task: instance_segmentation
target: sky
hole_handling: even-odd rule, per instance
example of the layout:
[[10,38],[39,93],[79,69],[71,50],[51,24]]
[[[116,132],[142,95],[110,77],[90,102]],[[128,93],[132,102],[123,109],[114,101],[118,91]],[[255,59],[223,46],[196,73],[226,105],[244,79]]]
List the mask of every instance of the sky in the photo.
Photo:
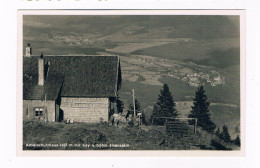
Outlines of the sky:
[[61,16],[55,15],[23,15],[23,46],[30,42],[33,49],[33,55],[38,55],[42,52],[48,55],[62,54],[81,53],[90,48],[107,48],[104,46],[109,46],[116,43],[125,43],[138,42],[145,43],[158,40],[171,40],[177,38],[190,38],[196,40],[228,38],[239,38],[239,16],[198,16],[150,15],[140,15],[124,16],[120,15],[114,16],[103,16],[65,15]]

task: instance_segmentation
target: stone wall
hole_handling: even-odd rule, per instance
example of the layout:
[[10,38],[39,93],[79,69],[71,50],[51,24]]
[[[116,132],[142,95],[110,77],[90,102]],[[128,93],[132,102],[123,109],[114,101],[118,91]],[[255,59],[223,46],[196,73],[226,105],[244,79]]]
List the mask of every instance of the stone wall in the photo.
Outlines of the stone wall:
[[[23,100],[23,118],[26,119],[32,119],[32,118],[44,120],[45,118],[46,117],[48,121],[50,121],[54,122],[55,120],[55,110],[56,112],[55,105],[55,101],[48,101],[44,102],[43,100]],[[44,112],[43,113],[44,115],[40,117],[38,116],[37,118],[35,115],[35,108],[43,108],[48,111],[46,116]]]
[[61,104],[60,108],[62,109],[64,116],[64,120],[69,119],[74,121],[75,122],[97,123],[101,121],[108,121],[109,105],[109,99],[107,98],[78,98],[62,97],[61,100]]

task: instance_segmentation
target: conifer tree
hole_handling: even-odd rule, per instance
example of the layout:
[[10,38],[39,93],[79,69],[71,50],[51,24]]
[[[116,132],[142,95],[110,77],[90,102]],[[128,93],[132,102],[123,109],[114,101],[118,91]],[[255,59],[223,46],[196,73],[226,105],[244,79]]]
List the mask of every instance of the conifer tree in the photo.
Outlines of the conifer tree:
[[223,140],[224,140],[224,135],[222,131],[219,135],[219,138]]
[[231,142],[231,138],[230,135],[228,131],[228,128],[225,124],[223,127],[223,140],[226,142]]
[[241,145],[239,136],[237,135],[236,139],[234,140],[234,144],[238,146],[240,146]]
[[196,91],[194,100],[193,105],[191,110],[191,114],[188,116],[191,118],[197,118],[197,125],[201,127],[204,131],[205,130],[209,132],[213,132],[215,130],[216,126],[211,120],[210,117],[211,113],[210,115],[209,108],[210,103],[207,99],[209,98],[205,95],[205,92],[203,86],[199,86],[197,91]]
[[220,135],[220,131],[219,126],[218,128],[215,134],[216,134],[217,137],[221,136]]
[[[160,94],[159,94],[157,102],[154,106],[153,112],[153,116],[158,117],[177,117],[178,115],[177,111],[175,107],[176,107],[176,105],[173,99],[172,93],[171,93],[167,84],[164,84],[162,89],[160,90]],[[164,124],[164,120],[160,119],[154,119],[156,120],[155,123],[160,124],[158,125]]]

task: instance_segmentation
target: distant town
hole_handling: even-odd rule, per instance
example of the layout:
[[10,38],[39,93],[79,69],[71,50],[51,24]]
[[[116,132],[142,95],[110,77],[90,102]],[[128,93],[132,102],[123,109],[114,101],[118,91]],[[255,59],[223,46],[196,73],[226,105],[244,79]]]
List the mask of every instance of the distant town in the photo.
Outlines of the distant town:
[[185,63],[179,61],[159,58],[150,56],[139,55],[135,55],[126,58],[124,57],[121,58],[122,63],[129,65],[122,69],[124,71],[123,79],[132,82],[139,80],[144,84],[157,85],[161,85],[160,81],[158,81],[160,77],[164,76],[168,76],[186,82],[188,85],[197,87],[202,84],[208,84],[214,86],[225,84],[225,77],[211,67],[198,65],[191,62]]

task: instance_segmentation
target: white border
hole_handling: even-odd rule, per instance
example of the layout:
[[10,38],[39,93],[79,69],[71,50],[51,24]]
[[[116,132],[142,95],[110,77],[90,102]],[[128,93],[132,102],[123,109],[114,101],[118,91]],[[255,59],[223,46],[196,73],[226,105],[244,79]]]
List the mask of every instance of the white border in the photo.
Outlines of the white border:
[[[123,157],[131,156],[140,157],[147,157],[180,156],[238,156],[245,156],[245,88],[245,47],[245,10],[18,10],[18,37],[17,70],[17,139],[17,147],[16,145],[17,156],[82,156],[95,157],[99,156],[108,157],[114,156]],[[240,15],[240,60],[240,69],[241,111],[241,151],[204,151],[202,150],[196,151],[143,151],[145,150],[139,151],[140,150],[134,151],[121,151],[68,151],[23,151],[22,148],[22,67],[23,35],[22,28],[23,24],[22,15]]]

